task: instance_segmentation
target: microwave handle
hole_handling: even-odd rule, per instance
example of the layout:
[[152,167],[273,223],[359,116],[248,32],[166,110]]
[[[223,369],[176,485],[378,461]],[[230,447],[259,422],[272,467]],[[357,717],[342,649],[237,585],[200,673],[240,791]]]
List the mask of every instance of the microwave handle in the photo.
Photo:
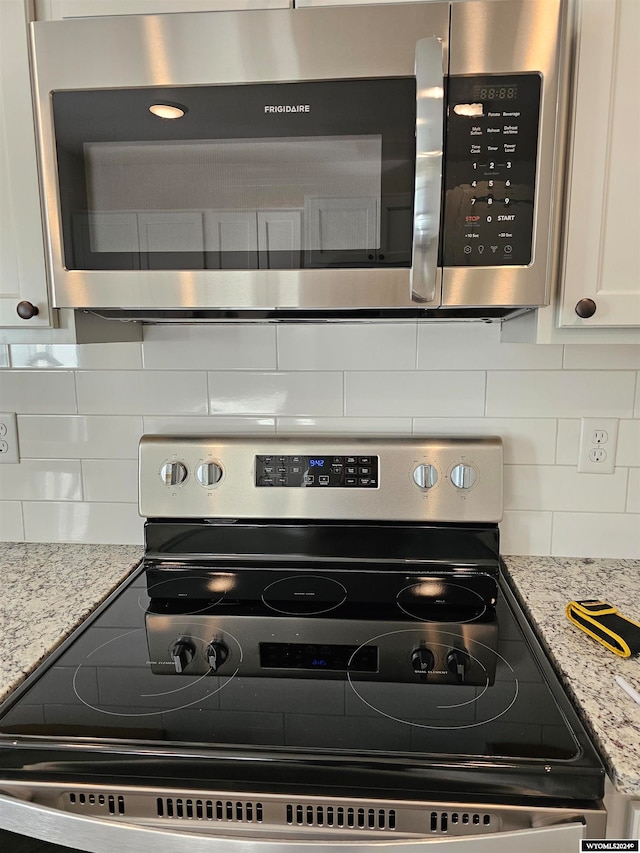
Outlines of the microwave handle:
[[443,68],[443,49],[441,40],[435,37],[419,39],[416,46],[416,161],[413,236],[413,259],[410,277],[412,301],[423,303],[433,302],[436,296],[436,285],[440,221],[443,142],[443,107],[444,91]]

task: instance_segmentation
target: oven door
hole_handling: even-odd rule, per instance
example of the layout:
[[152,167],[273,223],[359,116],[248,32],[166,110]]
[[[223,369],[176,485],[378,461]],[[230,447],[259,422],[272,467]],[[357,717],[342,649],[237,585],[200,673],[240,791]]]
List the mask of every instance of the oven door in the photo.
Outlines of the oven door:
[[437,266],[442,187],[443,71],[448,33],[449,5],[436,3],[388,7],[303,9],[75,19],[32,24],[44,194],[55,307],[87,308],[218,308],[245,309],[399,307],[439,301]]
[[[210,853],[213,841],[217,853],[330,853],[371,853],[379,846],[376,842],[314,841],[311,833],[308,841],[288,841],[256,835],[250,838],[233,838],[199,834],[193,831],[171,832],[144,826],[87,818],[0,796],[0,824],[13,832],[24,833],[27,826],[31,840],[20,836],[18,842],[7,848],[25,853],[57,853],[61,848],[51,846],[62,843],[84,853],[112,853],[116,850],[126,853]],[[407,853],[442,849],[443,853],[521,853],[541,853],[551,850],[555,853],[577,853],[579,841],[585,837],[585,825],[575,822],[511,832],[456,838],[414,840],[402,839],[380,842],[381,850]],[[7,840],[11,843],[16,839],[9,836]]]

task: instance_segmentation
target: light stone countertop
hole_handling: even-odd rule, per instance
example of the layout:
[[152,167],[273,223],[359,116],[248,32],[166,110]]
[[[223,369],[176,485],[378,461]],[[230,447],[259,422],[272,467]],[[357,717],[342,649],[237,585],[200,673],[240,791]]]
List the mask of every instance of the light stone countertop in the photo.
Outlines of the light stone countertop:
[[570,622],[565,615],[565,607],[570,600],[602,598],[617,608],[623,615],[640,622],[640,560],[618,559],[591,559],[509,556],[503,558],[516,588],[516,593],[529,616],[569,695],[592,736],[618,793],[640,796],[640,707],[614,681],[616,675],[621,676],[640,693],[640,657],[626,659],[615,655]]
[[[567,620],[563,609],[571,599],[604,597],[627,616],[640,621],[640,560],[613,560],[507,556],[504,560],[519,597],[598,748],[619,793],[640,796],[640,708],[614,682],[615,675],[621,675],[640,692],[640,658],[622,659],[602,647]],[[138,564],[143,554],[138,546],[61,544],[0,543],[0,583],[3,595],[0,605],[0,620],[5,652],[0,661],[0,701],[16,688],[36,666],[74,630]]]
[[117,545],[4,543],[0,543],[0,634],[3,640],[3,653],[0,657],[0,702],[21,683],[31,671],[73,631],[139,563],[143,555],[141,547]]

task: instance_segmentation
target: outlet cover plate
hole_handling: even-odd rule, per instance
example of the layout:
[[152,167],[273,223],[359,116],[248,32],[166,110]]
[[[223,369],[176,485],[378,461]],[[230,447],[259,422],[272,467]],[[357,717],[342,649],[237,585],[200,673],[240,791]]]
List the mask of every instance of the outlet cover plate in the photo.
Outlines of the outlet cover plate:
[[582,418],[581,424],[577,471],[584,473],[591,473],[610,474],[614,473],[619,421],[615,418]]
[[0,413],[0,463],[19,463],[20,460],[19,455],[16,413]]

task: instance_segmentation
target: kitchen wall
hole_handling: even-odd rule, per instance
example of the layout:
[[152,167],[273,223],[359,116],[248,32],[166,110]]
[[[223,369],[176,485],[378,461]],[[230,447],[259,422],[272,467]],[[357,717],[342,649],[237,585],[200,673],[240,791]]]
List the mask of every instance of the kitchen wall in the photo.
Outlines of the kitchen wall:
[[[570,556],[640,557],[640,345],[607,346],[502,344],[497,323],[227,325],[204,327],[146,327],[142,343],[74,345],[0,345],[0,411],[17,412],[21,463],[0,465],[0,540],[142,543],[142,520],[137,516],[136,445],[142,433],[367,434],[417,435],[438,433],[499,434],[505,445],[505,516],[501,528],[504,553]],[[598,416],[620,418],[616,466],[613,474],[578,474],[576,468],[580,418]]]

